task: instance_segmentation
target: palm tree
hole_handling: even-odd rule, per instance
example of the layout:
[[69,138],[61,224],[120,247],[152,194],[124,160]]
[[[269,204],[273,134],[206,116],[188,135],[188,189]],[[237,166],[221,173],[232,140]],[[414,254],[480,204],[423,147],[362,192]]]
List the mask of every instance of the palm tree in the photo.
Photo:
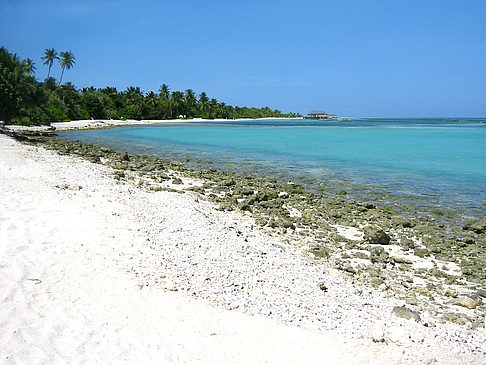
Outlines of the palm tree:
[[146,103],[152,108],[156,108],[158,105],[158,95],[156,94],[152,91],[151,91],[146,95],[145,99]]
[[217,109],[218,101],[214,98],[213,98],[208,102],[209,116],[211,118],[215,118],[216,112],[217,112],[216,107]]
[[167,84],[162,84],[160,88],[159,89],[159,94],[162,98],[166,100],[170,98],[170,90]]
[[162,84],[159,89],[159,96],[161,101],[162,113],[162,117],[166,119],[172,117],[172,103],[170,99],[171,97],[170,89],[168,85],[166,84]]
[[171,93],[171,98],[170,102],[172,115],[173,118],[178,118],[181,114],[183,111],[184,97],[184,93],[179,91],[175,91]]
[[36,67],[34,62],[29,58],[28,58],[23,61],[22,60],[22,65],[23,71],[29,75],[33,75],[35,72]]
[[48,74],[47,78],[49,78],[50,74],[50,71],[53,64],[54,60],[59,60],[59,58],[57,52],[52,48],[51,49],[47,49],[45,50],[45,54],[42,58],[42,60],[46,61],[43,63],[46,65],[48,65]]
[[69,69],[73,67],[75,63],[75,58],[72,52],[70,51],[60,52],[61,59],[60,62],[62,69],[61,77],[58,84],[59,86],[61,82],[64,72],[66,68]]
[[201,92],[199,99],[197,103],[198,108],[201,115],[204,115],[205,111],[206,111],[208,102],[209,100],[206,93],[205,92]]
[[193,115],[197,100],[194,91],[191,89],[187,89],[185,92],[184,96],[185,110],[185,115],[190,118],[194,116]]

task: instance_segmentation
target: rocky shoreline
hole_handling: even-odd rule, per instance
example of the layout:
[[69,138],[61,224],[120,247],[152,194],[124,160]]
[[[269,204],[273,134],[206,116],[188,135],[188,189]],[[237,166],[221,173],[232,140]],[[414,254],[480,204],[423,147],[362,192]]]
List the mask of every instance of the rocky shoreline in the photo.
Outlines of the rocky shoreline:
[[[238,211],[252,216],[263,230],[271,234],[285,236],[286,240],[299,247],[316,260],[324,260],[338,269],[348,273],[353,281],[380,288],[412,303],[425,303],[438,318],[476,327],[484,325],[482,316],[483,300],[486,296],[486,220],[468,221],[461,229],[436,223],[433,218],[419,216],[406,219],[391,208],[381,208],[370,202],[350,202],[336,197],[332,199],[307,191],[301,186],[291,182],[285,183],[248,176],[241,176],[212,169],[197,170],[185,168],[184,163],[176,161],[165,161],[157,157],[130,155],[107,148],[57,138],[55,134],[34,132],[14,133],[15,138],[25,143],[38,144],[62,154],[78,155],[94,163],[100,163],[112,167],[115,179],[133,181],[141,188],[157,191],[190,191],[199,198],[210,200],[221,211]],[[189,186],[186,181],[199,181]]]
[[[485,224],[481,221],[469,222],[462,228],[444,226],[427,217],[404,217],[392,209],[381,208],[370,202],[352,202],[308,192],[300,185],[290,182],[284,183],[247,176],[240,176],[211,169],[198,170],[186,168],[182,162],[163,160],[155,157],[131,155],[107,148],[63,140],[50,133],[37,132],[29,133],[15,133],[14,137],[27,144],[40,145],[64,155],[76,155],[94,163],[106,165],[113,170],[113,178],[124,184],[129,184],[144,191],[167,191],[188,194],[201,201],[209,201],[220,211],[233,211],[241,215],[251,217],[263,232],[303,252],[311,265],[328,267],[345,275],[350,283],[360,290],[373,295],[371,291],[377,289],[396,302],[390,315],[411,320],[424,328],[450,324],[458,325],[475,338],[484,332],[485,264]],[[136,270],[141,280],[140,285],[156,285],[168,290],[194,290],[195,295],[207,298],[228,308],[244,307],[245,311],[253,312],[245,306],[246,301],[225,300],[221,294],[194,288],[190,281],[166,282],[163,278],[139,274],[145,270],[141,263]],[[333,284],[315,276],[315,284],[324,294]],[[374,341],[384,341],[386,337],[379,328],[372,336]],[[472,352],[486,354],[484,343],[474,345]],[[243,239],[248,239],[246,230],[235,228]],[[286,317],[284,307],[278,318]],[[187,276],[187,266],[179,277]],[[192,276],[201,275],[196,269]]]

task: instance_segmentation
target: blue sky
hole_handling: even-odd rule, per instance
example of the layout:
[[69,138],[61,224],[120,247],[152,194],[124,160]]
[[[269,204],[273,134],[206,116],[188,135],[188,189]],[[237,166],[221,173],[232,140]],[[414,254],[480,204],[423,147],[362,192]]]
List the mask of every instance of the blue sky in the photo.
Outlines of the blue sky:
[[[71,50],[76,57],[76,67],[66,72],[64,80],[73,82],[77,87],[92,86],[99,87],[114,86],[121,90],[129,86],[139,86],[145,91],[157,91],[161,83],[167,83],[173,91],[191,88],[197,93],[205,90],[209,96],[233,105],[262,106],[304,113],[316,108],[344,116],[486,116],[486,0],[410,0],[272,1],[119,0],[56,1],[52,0],[0,0],[0,44],[23,58],[32,58],[37,65],[36,77],[43,79],[48,73],[40,58],[46,48],[54,47],[57,51]],[[51,71],[58,78],[61,70],[57,67]]]

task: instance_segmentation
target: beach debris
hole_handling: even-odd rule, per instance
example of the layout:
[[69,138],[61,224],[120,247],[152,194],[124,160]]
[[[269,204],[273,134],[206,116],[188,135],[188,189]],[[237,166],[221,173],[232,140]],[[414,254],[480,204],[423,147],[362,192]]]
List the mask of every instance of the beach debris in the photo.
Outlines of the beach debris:
[[325,292],[329,291],[328,290],[327,286],[325,284],[321,283],[319,286],[320,290],[324,291]]
[[41,280],[37,278],[28,278],[27,280],[34,282],[34,284],[38,284],[42,283],[42,280]]
[[409,320],[409,319],[413,319],[417,322],[421,322],[421,318],[419,313],[408,308],[404,306],[395,306],[393,309],[391,314],[397,317],[402,318]]

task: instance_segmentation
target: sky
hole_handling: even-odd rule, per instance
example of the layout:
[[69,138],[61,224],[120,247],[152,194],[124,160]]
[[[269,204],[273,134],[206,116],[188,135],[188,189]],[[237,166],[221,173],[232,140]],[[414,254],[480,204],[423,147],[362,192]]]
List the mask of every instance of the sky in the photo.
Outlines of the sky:
[[[65,73],[63,81],[71,81],[77,88],[114,86],[122,90],[129,86],[139,86],[144,92],[157,91],[162,83],[168,84],[172,91],[191,89],[232,105],[264,107],[305,114],[316,109],[344,116],[391,117],[486,117],[486,0],[301,0],[297,1],[277,0],[198,0],[0,0],[0,45],[23,58],[32,58],[36,64],[36,77],[42,81],[48,74],[41,58],[46,48],[53,48],[58,52],[71,50],[76,58],[75,67]],[[59,79],[61,69],[56,65],[50,73]]]

